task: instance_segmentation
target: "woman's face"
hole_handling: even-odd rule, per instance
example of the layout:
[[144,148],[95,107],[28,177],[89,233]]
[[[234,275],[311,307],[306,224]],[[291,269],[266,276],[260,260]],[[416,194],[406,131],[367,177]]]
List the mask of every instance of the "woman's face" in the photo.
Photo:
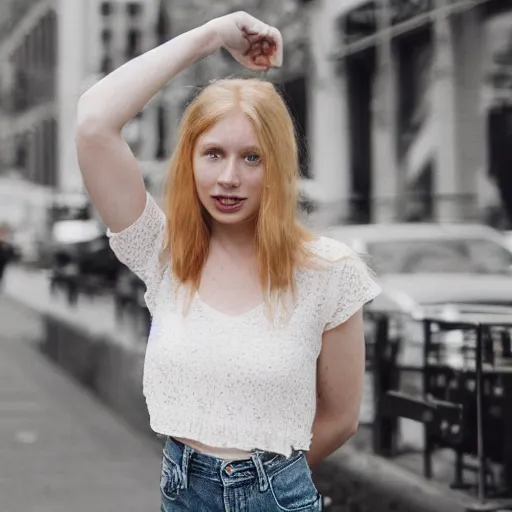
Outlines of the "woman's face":
[[259,209],[264,175],[264,164],[256,137],[250,122],[243,112],[235,112],[224,117],[198,138],[194,151],[194,178],[199,199],[214,221],[225,224],[236,224],[255,218]]

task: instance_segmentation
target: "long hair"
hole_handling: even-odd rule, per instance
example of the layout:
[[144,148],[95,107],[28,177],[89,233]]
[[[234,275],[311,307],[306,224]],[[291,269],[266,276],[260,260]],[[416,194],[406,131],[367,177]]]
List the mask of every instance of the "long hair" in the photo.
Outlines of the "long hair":
[[188,105],[182,117],[177,145],[171,160],[164,201],[167,217],[166,239],[163,254],[170,255],[172,271],[180,283],[190,285],[192,293],[197,290],[209,248],[210,230],[209,217],[199,200],[195,185],[193,170],[193,157],[196,141],[201,134],[209,129],[224,116],[238,109],[245,113],[251,123],[262,151],[265,168],[261,202],[256,223],[256,243],[260,282],[266,298],[279,297],[285,292],[294,291],[294,269],[309,257],[304,243],[313,238],[312,234],[300,225],[297,218],[297,182],[299,175],[299,161],[293,121],[282,98],[271,83],[256,79],[225,79],[211,83]]

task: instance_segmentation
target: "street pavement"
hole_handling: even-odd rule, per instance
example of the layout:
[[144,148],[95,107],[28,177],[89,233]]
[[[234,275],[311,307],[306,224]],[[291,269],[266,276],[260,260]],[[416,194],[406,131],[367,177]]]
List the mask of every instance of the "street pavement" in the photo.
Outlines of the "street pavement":
[[0,293],[0,512],[66,512],[155,511],[159,509],[159,487],[160,455],[157,443],[133,430],[43,356],[34,345],[42,330],[39,316]]
[[116,321],[113,298],[108,295],[96,296],[92,299],[81,295],[77,305],[73,307],[69,306],[63,293],[51,296],[48,275],[45,271],[26,268],[22,266],[10,265],[6,271],[2,287],[3,293],[9,297],[33,310],[43,314],[50,314],[56,318],[85,330],[92,336],[97,337],[107,336],[112,342],[135,347],[141,347],[141,332],[134,328],[134,324],[128,321],[120,323]]

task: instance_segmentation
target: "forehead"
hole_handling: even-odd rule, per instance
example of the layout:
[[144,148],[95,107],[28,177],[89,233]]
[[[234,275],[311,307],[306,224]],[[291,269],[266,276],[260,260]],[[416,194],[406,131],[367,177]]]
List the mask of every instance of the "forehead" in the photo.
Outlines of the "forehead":
[[204,145],[213,143],[236,146],[244,145],[258,146],[257,138],[252,125],[247,116],[242,112],[236,112],[224,116],[198,138],[198,144]]

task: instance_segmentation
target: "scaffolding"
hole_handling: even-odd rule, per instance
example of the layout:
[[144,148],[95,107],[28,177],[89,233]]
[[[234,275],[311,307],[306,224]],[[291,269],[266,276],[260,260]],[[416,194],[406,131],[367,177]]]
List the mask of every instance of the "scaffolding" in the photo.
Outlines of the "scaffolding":
[[449,17],[480,6],[492,0],[433,0],[435,6],[426,12],[419,13],[407,20],[392,24],[392,12],[391,0],[373,0],[376,9],[377,29],[375,33],[364,37],[357,41],[349,43],[345,42],[333,51],[329,56],[331,60],[339,60],[371,48],[386,42],[386,41],[431,24],[437,19]]

